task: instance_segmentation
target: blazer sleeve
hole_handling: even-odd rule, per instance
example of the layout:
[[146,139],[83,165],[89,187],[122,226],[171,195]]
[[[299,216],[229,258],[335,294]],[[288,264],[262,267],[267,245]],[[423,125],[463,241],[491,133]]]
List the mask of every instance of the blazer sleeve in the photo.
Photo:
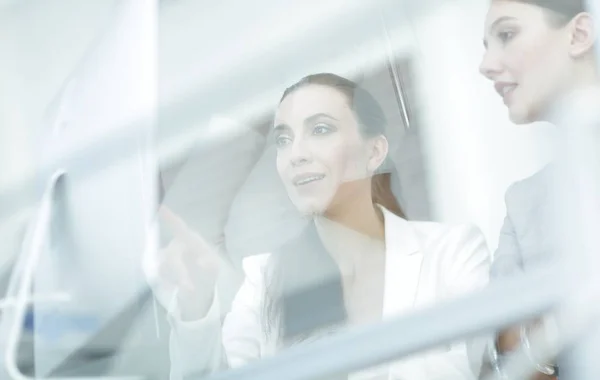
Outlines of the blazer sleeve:
[[516,198],[517,194],[517,184],[513,184],[508,190],[506,194],[505,200],[507,211],[500,234],[498,246],[493,257],[492,267],[491,265],[490,275],[492,279],[502,278],[510,276],[520,271],[522,267],[522,256],[517,237],[513,220],[512,212],[512,207],[518,203]]
[[241,366],[250,361],[260,358],[263,332],[260,320],[260,312],[264,289],[264,270],[267,260],[267,255],[260,255],[245,259],[243,265],[246,276],[242,285],[234,298],[230,311],[226,316],[222,325],[220,318],[220,305],[217,296],[205,318],[197,321],[182,321],[176,306],[169,316],[169,320],[171,327],[170,342],[171,380],[180,380],[192,375],[197,376],[212,373],[221,369]]
[[[489,283],[490,256],[484,236],[478,228],[464,225],[453,227],[445,234],[441,276],[443,280],[443,298],[447,300],[467,295],[485,287]],[[479,337],[465,341],[460,341],[444,347],[432,350],[423,356],[424,363],[423,368],[424,372],[421,378],[431,380],[459,380],[474,379],[478,376],[481,369],[483,355],[487,337]]]

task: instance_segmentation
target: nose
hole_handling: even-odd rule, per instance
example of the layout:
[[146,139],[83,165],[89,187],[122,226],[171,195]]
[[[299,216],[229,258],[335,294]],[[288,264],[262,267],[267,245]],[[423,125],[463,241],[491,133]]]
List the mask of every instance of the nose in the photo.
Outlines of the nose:
[[494,53],[491,49],[487,49],[485,53],[480,64],[479,69],[480,73],[488,79],[493,81],[502,71],[500,60],[496,53]]
[[311,160],[311,156],[308,148],[306,143],[304,142],[302,138],[296,138],[292,144],[290,155],[290,161],[291,165],[295,167],[303,165],[309,163]]

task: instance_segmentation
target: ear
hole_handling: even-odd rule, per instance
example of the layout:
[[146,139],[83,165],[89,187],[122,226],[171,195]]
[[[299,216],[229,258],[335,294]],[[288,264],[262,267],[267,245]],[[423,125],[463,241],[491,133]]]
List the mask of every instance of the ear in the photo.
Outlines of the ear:
[[370,152],[368,164],[368,169],[370,173],[373,173],[382,165],[388,154],[389,146],[388,140],[385,136],[381,135],[371,139],[370,144]]
[[594,22],[592,16],[586,12],[582,12],[573,18],[570,23],[571,27],[570,55],[574,58],[579,58],[586,55],[593,50],[596,37]]

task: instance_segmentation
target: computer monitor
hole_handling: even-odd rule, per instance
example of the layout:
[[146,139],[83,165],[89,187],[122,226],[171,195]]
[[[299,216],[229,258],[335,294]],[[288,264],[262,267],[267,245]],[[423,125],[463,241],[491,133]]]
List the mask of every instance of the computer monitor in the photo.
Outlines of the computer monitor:
[[[29,339],[33,344],[33,361],[36,377],[79,375],[93,376],[110,374],[111,355],[118,351],[130,329],[123,325],[134,323],[136,318],[124,319],[123,314],[133,315],[151,295],[142,268],[144,251],[155,247],[154,221],[157,205],[157,169],[153,139],[157,96],[156,9],[154,2],[128,0],[115,3],[114,16],[68,80],[50,107],[40,142],[39,173],[41,182],[46,183],[55,169],[64,171],[52,200],[53,213],[33,278],[33,292],[39,294],[67,294],[68,301],[34,303],[24,322],[23,345]],[[0,338],[4,339],[15,324],[14,313],[8,312],[0,321]],[[29,252],[24,252],[18,261],[27,260]],[[25,264],[18,263],[15,270],[22,270]],[[110,141],[105,138],[111,135],[119,137]],[[13,348],[2,347],[1,354]],[[32,249],[26,240],[24,248]]]

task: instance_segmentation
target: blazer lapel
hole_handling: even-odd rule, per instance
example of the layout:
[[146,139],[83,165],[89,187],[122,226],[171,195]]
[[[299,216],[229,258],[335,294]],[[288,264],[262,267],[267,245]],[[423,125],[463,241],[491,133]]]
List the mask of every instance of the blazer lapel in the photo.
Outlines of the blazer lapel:
[[408,222],[383,208],[385,221],[386,259],[383,314],[384,318],[406,312],[414,308],[418,290],[423,256],[417,235]]

